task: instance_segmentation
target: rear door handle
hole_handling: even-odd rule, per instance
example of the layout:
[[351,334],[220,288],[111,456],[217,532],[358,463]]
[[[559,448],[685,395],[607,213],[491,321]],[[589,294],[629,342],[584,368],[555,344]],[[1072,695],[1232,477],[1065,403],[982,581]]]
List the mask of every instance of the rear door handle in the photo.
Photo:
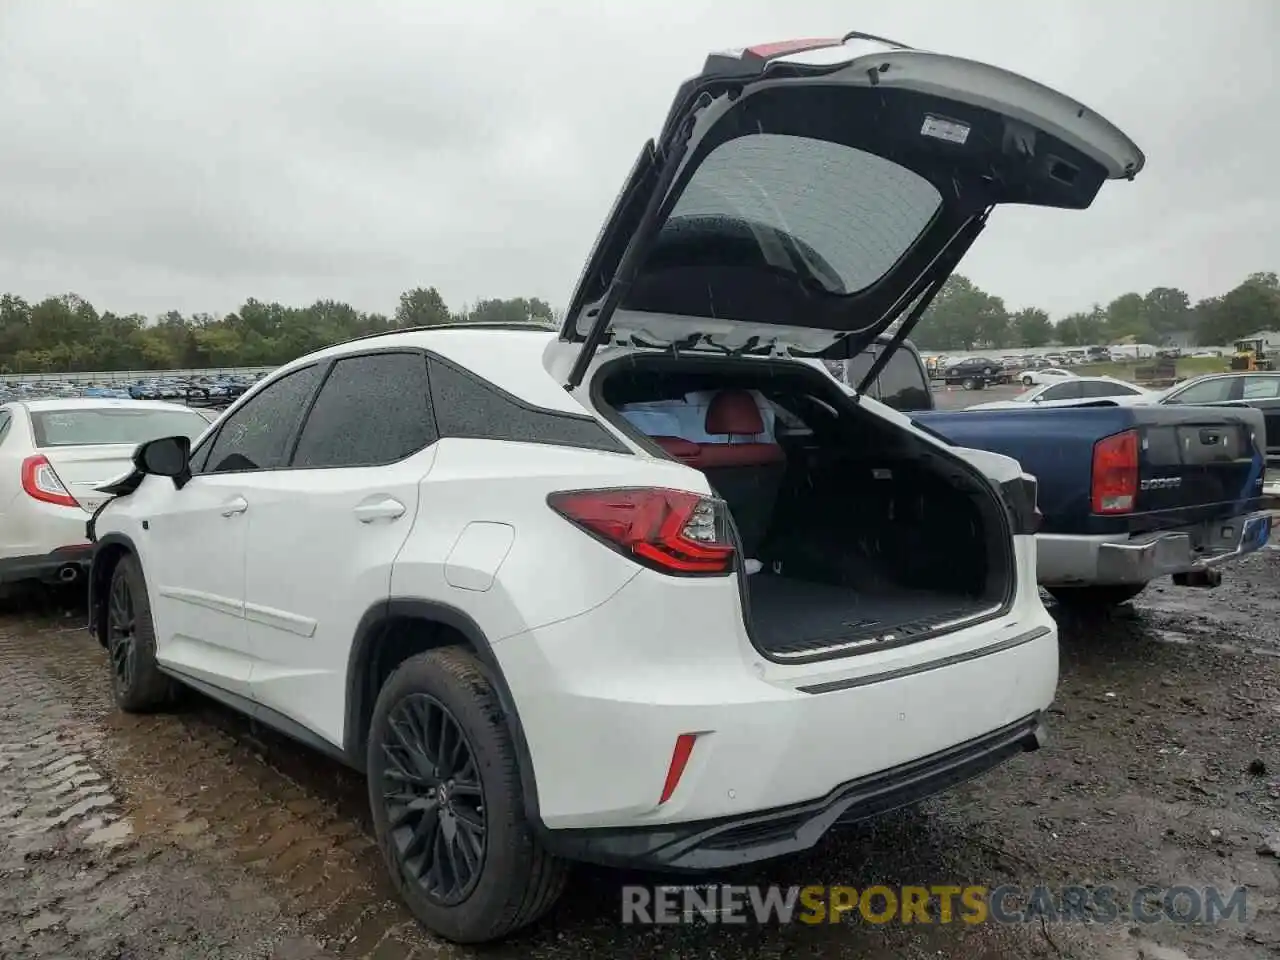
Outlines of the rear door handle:
[[369,523],[379,519],[395,520],[405,513],[405,505],[390,496],[379,499],[364,502],[356,506],[353,511],[360,522]]
[[229,518],[243,513],[247,510],[248,504],[246,500],[242,497],[237,496],[224,504],[220,514],[225,518]]

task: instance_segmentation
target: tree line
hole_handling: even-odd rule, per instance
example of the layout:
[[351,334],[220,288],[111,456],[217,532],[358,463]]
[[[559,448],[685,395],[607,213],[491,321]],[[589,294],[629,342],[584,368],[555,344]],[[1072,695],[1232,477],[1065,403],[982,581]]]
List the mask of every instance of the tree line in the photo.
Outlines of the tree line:
[[1260,331],[1280,329],[1280,283],[1275,272],[1252,273],[1237,286],[1221,295],[1193,302],[1183,289],[1159,286],[1144,293],[1127,292],[1105,305],[1095,304],[1089,311],[1073,313],[1054,322],[1044,310],[1032,307],[1009,311],[1001,298],[985,291],[959,274],[950,278],[926,312],[912,336],[916,342],[932,349],[993,349],[1017,347],[1104,345],[1125,341],[1160,345],[1185,337],[1194,345],[1225,345]]
[[[156,318],[98,310],[86,300],[71,293],[31,303],[13,294],[0,295],[0,374],[257,366],[274,366],[331,343],[402,327],[440,325],[466,320],[558,322],[559,312],[539,298],[484,299],[453,312],[435,287],[422,287],[403,292],[393,315],[364,312],[340,301],[322,300],[304,308],[249,299],[236,311],[221,317],[172,311]],[[1254,273],[1225,294],[1193,302],[1183,290],[1170,287],[1127,293],[1106,304],[1053,321],[1046,312],[1034,306],[1010,312],[1001,298],[986,292],[964,276],[954,275],[935,299],[912,336],[916,342],[933,349],[990,349],[1114,343],[1131,337],[1136,342],[1160,344],[1184,335],[1200,345],[1226,344],[1260,330],[1280,329],[1280,283],[1275,272]]]
[[264,366],[275,366],[332,343],[402,327],[448,324],[462,320],[555,322],[555,311],[539,298],[483,299],[454,313],[434,286],[404,291],[392,316],[361,311],[346,303],[323,299],[303,308],[249,299],[235,312],[222,317],[199,313],[188,316],[173,310],[157,318],[99,310],[76,294],[53,296],[33,304],[14,294],[0,295],[0,374]]

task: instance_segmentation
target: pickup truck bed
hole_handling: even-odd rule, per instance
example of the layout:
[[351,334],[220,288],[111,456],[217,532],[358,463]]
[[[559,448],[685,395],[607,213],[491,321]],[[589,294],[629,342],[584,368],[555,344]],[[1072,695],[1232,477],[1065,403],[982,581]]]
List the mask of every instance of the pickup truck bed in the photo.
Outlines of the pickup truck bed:
[[[1264,417],[1257,409],[1233,406],[1119,406],[1104,400],[1048,409],[1005,409],[936,411],[919,354],[904,342],[867,389],[867,394],[911,416],[918,423],[956,445],[1014,457],[1038,482],[1038,506],[1043,518],[1037,538],[1038,581],[1062,601],[1105,606],[1131,598],[1153,579],[1170,575],[1187,585],[1214,585],[1222,565],[1264,545],[1270,536],[1271,516],[1262,509],[1266,440]],[[1132,458],[1132,468],[1120,475],[1130,497],[1109,504],[1098,498],[1107,493],[1105,476],[1100,480],[1098,454],[1115,469],[1106,452],[1121,449]],[[884,345],[883,341],[833,373],[856,387]]]
[[[1038,580],[1048,588],[1071,588],[1099,584],[1132,586],[1134,593],[1152,579],[1170,574],[1182,577],[1213,569],[1265,543],[1270,531],[1270,515],[1260,511],[1264,471],[1262,416],[1257,410],[1191,407],[1124,407],[1108,405],[1033,410],[937,411],[913,414],[916,420],[959,446],[974,447],[1015,457],[1038,481],[1039,506],[1044,519],[1038,537]],[[1106,513],[1098,509],[1095,452],[1100,440],[1130,433],[1136,438],[1137,472],[1134,496],[1127,509]]]

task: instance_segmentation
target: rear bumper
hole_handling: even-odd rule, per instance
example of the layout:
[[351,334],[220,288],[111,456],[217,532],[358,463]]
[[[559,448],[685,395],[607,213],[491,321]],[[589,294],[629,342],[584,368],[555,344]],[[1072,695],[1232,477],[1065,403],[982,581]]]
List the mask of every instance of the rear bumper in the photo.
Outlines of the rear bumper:
[[826,796],[813,801],[736,817],[625,829],[611,828],[550,831],[544,841],[555,853],[570,859],[613,866],[691,872],[717,870],[794,853],[813,847],[831,827],[861,821],[919,801],[978,776],[1021,753],[1038,749],[1047,738],[1039,712],[998,730],[906,764],[839,785]]
[[60,548],[44,555],[12,557],[0,559],[0,582],[5,584],[33,580],[47,583],[68,582],[83,578],[88,571],[92,554],[91,545],[86,543],[83,548],[75,547]]
[[1196,530],[1169,531],[1118,538],[1043,534],[1037,536],[1038,580],[1044,586],[1060,586],[1087,584],[1141,584],[1165,576],[1213,570],[1254,552],[1269,541],[1273,515],[1268,511],[1259,511],[1227,519]]

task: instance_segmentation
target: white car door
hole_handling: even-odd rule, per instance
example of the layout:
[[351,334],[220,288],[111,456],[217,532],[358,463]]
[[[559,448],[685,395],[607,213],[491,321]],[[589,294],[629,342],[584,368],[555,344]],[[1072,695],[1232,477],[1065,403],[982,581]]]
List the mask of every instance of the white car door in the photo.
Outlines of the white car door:
[[173,671],[244,697],[250,696],[249,680],[252,663],[244,615],[244,605],[248,528],[253,519],[248,513],[248,492],[256,480],[283,466],[301,415],[319,380],[320,370],[313,364],[273,381],[225,418],[217,434],[204,441],[192,456],[192,478],[179,490],[170,480],[154,477],[146,480],[144,528],[136,532],[157,633],[157,661]]
[[389,597],[392,566],[413,525],[418,508],[419,485],[434,463],[437,430],[431,408],[425,356],[421,353],[382,350],[336,358],[301,429],[289,469],[261,475],[246,493],[250,517],[244,616],[254,657],[252,688],[256,702],[336,745],[342,743],[349,653],[362,616]]

